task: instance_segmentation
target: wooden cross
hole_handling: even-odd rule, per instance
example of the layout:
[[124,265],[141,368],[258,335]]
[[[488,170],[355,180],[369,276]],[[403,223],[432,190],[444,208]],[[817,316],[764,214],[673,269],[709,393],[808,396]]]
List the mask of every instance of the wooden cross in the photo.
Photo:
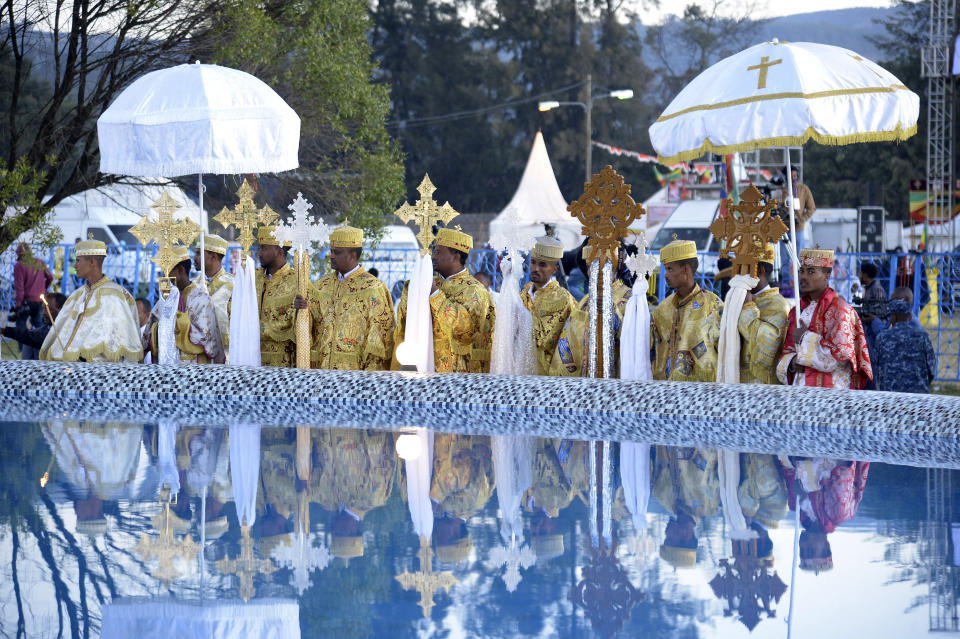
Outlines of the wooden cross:
[[767,75],[769,67],[782,63],[782,59],[778,59],[770,62],[768,56],[762,56],[759,64],[747,67],[747,71],[759,70],[758,84],[757,89],[765,89],[766,87]]
[[437,591],[447,591],[459,581],[451,572],[434,573],[432,569],[432,551],[429,540],[421,535],[421,546],[418,554],[421,570],[413,574],[407,571],[394,577],[405,590],[417,590],[420,594],[419,605],[422,609],[424,618],[430,617],[434,603],[433,598]]
[[158,200],[150,206],[157,214],[156,221],[151,220],[149,213],[144,215],[139,222],[129,230],[145,247],[149,244],[154,243],[158,244],[158,252],[151,260],[161,269],[167,279],[173,267],[177,265],[178,261],[174,254],[174,247],[180,243],[187,245],[191,244],[200,232],[200,227],[188,218],[178,220],[174,218],[174,213],[182,207],[164,190]]
[[249,252],[250,247],[256,242],[256,230],[258,226],[273,224],[279,216],[267,205],[258,210],[253,200],[255,193],[245,178],[237,193],[239,201],[236,207],[232,210],[225,207],[213,218],[225,227],[233,224],[239,233],[239,239],[242,249],[241,260],[245,259]]
[[421,256],[427,255],[436,236],[432,228],[440,221],[445,225],[460,214],[447,202],[440,206],[434,201],[433,194],[436,189],[430,179],[426,174],[418,189],[421,197],[412,205],[405,202],[394,214],[405,223],[412,222],[419,227],[416,236],[421,246],[420,251]]
[[726,600],[725,617],[737,613],[738,618],[751,632],[762,619],[762,614],[771,619],[777,615],[772,606],[778,602],[788,588],[775,571],[770,572],[772,561],[756,557],[756,540],[751,540],[753,548],[752,552],[743,552],[734,545],[734,556],[732,560],[724,558],[719,560],[721,571],[708,583],[718,599]]
[[234,559],[223,558],[215,562],[216,568],[223,574],[237,574],[240,580],[239,591],[240,596],[245,602],[257,594],[253,583],[253,577],[258,574],[269,575],[278,569],[270,559],[259,560],[254,556],[253,541],[250,536],[250,527],[244,524],[241,528],[242,538],[241,555]]
[[183,574],[173,565],[176,559],[182,557],[187,564],[193,561],[200,549],[189,534],[185,535],[183,541],[176,541],[172,525],[170,508],[171,500],[169,487],[165,486],[161,492],[160,499],[162,510],[151,520],[153,525],[159,532],[158,540],[154,541],[148,533],[142,534],[137,544],[134,548],[134,552],[145,562],[156,559],[158,563],[155,569],[151,570],[151,575],[166,584],[167,588]]
[[744,274],[756,278],[758,270],[758,263],[764,256],[768,243],[778,241],[789,231],[780,218],[771,215],[779,207],[776,200],[765,200],[762,194],[754,185],[750,185],[743,193],[739,204],[734,205],[729,197],[726,202],[728,214],[717,218],[708,228],[723,247],[719,253],[720,257],[729,257],[732,252],[733,274]]
[[585,193],[576,201],[571,203],[566,209],[582,223],[582,234],[590,238],[587,247],[590,251],[584,260],[589,264],[599,259],[601,272],[607,261],[612,259],[619,249],[620,240],[627,235],[630,225],[647,213],[641,203],[637,204],[630,195],[632,188],[611,166],[607,166],[601,173],[594,175],[592,180],[585,185]]

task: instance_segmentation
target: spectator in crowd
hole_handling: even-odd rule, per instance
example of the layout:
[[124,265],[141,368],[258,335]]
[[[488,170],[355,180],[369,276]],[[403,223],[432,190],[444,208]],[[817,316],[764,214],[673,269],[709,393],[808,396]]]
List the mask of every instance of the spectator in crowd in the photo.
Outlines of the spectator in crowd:
[[905,299],[891,299],[889,304],[890,318],[890,327],[877,335],[873,358],[875,363],[877,390],[913,393],[929,393],[932,380],[936,377],[937,365],[936,355],[927,333],[911,324],[912,315],[910,306]]
[[368,269],[368,273],[374,277],[379,278],[379,272],[377,268],[375,267],[370,267],[372,268]]
[[887,298],[886,290],[882,284],[877,278],[878,274],[878,267],[873,262],[862,262],[860,268],[859,279],[864,288],[863,295],[863,300],[864,304],[880,302],[885,302]]
[[[2,329],[3,336],[15,340],[20,343],[22,359],[37,359],[38,353],[51,326],[51,319],[44,313],[39,324],[29,329],[23,326],[6,327]],[[47,296],[50,314],[55,320],[67,297],[60,293],[56,293]]]
[[[43,317],[44,313],[41,297],[53,281],[53,276],[45,263],[33,256],[30,246],[25,243],[20,243],[16,250],[17,261],[14,267],[14,285],[16,318],[16,328],[27,331],[27,321],[29,320],[30,328],[35,329],[42,327],[44,323]],[[25,346],[23,350],[24,359],[36,359],[39,353],[31,346]]]
[[492,279],[489,273],[485,271],[479,271],[474,273],[474,277],[487,289],[496,305],[498,299],[499,293],[494,290]]

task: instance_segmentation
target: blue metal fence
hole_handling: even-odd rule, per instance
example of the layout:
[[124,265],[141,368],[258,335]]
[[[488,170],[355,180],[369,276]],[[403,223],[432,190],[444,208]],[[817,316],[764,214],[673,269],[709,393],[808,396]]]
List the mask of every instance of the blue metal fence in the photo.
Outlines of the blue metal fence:
[[[910,287],[914,296],[914,312],[928,332],[939,359],[938,380],[960,382],[958,355],[960,348],[960,254],[956,253],[837,253],[831,284],[847,301],[857,294],[859,266],[864,261],[874,262],[879,270],[879,278],[889,294],[898,286]],[[135,296],[142,296],[153,302],[157,291],[157,270],[150,258],[155,254],[155,248],[126,245],[110,245],[104,266],[105,274],[124,286]],[[393,295],[398,295],[419,254],[415,249],[371,249],[363,251],[362,264],[367,269],[375,268]],[[37,248],[34,254],[45,261],[55,276],[54,289],[68,295],[83,283],[72,274],[73,245],[64,244],[47,250]],[[0,255],[0,325],[4,324],[14,301],[13,280],[14,252],[12,248]],[[483,272],[490,275],[496,289],[500,286],[499,256],[494,250],[471,250],[467,266],[471,273]],[[717,253],[702,253],[697,280],[703,288],[721,293],[713,277],[717,269]],[[327,250],[321,250],[314,257],[312,276],[318,279],[327,269]],[[568,287],[579,298],[585,292],[585,283],[581,272],[569,274]],[[651,289],[660,301],[668,294],[662,270],[653,277]],[[231,247],[224,261],[225,269],[232,271],[240,250]],[[529,278],[525,264],[524,283]]]

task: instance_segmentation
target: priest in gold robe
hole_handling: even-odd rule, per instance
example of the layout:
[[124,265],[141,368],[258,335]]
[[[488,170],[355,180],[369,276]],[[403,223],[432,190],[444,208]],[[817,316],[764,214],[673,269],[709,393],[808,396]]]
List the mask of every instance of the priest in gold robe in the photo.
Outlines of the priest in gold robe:
[[[473,247],[473,237],[456,229],[440,228],[433,251],[433,263],[436,274],[429,299],[431,312],[435,371],[440,372],[489,372],[493,328],[495,321],[495,307],[487,289],[469,273],[466,267],[468,253]],[[406,285],[398,305],[395,344],[401,344],[404,340],[406,321],[408,287]],[[392,368],[399,369],[400,365],[394,355]]]
[[313,319],[311,365],[315,368],[345,370],[389,370],[395,326],[390,295],[385,285],[359,265],[363,241],[363,230],[343,225],[330,234],[330,260],[333,270],[311,286],[309,305]]
[[295,317],[295,298],[297,294],[297,275],[287,262],[287,254],[291,244],[280,245],[273,235],[274,227],[259,227],[258,232],[258,257],[262,267],[256,271],[256,281],[261,330],[260,340],[261,356],[261,363],[266,366],[296,367]]
[[676,568],[692,567],[696,562],[696,552],[698,545],[696,526],[700,519],[718,514],[720,507],[720,487],[717,469],[718,457],[716,449],[667,446],[656,446],[651,482],[653,496],[670,513],[671,518],[666,527],[664,541],[660,549],[660,557]]
[[86,280],[86,284],[77,290],[67,299],[42,344],[39,356],[40,360],[106,362],[141,362],[143,357],[137,309],[133,296],[125,289],[112,281],[103,274],[103,265],[106,255],[106,244],[95,240],[79,241],[75,248],[77,276]]
[[434,443],[433,467],[430,494],[437,516],[434,523],[434,538],[436,543],[438,560],[450,563],[456,563],[467,558],[472,547],[466,527],[467,520],[485,507],[492,496],[495,488],[490,440],[488,436],[436,433]]
[[772,273],[775,247],[771,244],[767,248],[765,255],[758,265],[758,285],[747,294],[738,322],[738,328],[742,338],[741,353],[740,382],[747,383],[779,384],[776,371],[779,354],[786,337],[790,304],[780,293],[778,288],[770,286],[769,279]]
[[[224,352],[214,304],[209,294],[189,277],[191,261],[186,247],[181,246],[174,249],[178,264],[169,272],[180,293],[175,322],[175,342],[182,362],[205,363],[224,363]],[[155,362],[159,361],[158,348],[158,335],[160,300],[154,308],[151,317],[151,328],[146,333],[145,350],[149,349]]]
[[525,285],[521,292],[521,300],[532,316],[535,344],[537,352],[537,373],[542,376],[551,374],[551,365],[561,332],[571,313],[577,308],[575,300],[568,290],[560,286],[554,277],[559,267],[558,261],[563,258],[563,245],[553,237],[544,236],[537,239],[531,256],[530,267],[530,282]]
[[[206,279],[208,287],[208,292],[213,303],[225,353],[229,354],[229,313],[234,284],[234,277],[223,268],[223,260],[227,253],[229,246],[227,241],[218,235],[212,234],[206,234],[204,238],[205,245],[203,267],[203,274]],[[200,252],[198,244],[194,257],[194,265],[198,273],[194,280],[199,281],[200,263]]]
[[698,262],[695,242],[675,240],[661,249],[660,260],[664,264],[666,284],[674,291],[652,311],[651,321],[652,343],[655,350],[653,377],[657,380],[684,381],[716,381],[722,302],[714,293],[702,290],[695,280]]

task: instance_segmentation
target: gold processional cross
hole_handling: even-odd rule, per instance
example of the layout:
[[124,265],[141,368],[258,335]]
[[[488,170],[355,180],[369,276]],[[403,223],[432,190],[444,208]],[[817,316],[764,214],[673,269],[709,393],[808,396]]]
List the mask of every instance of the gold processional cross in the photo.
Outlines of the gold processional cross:
[[175,560],[181,556],[188,565],[194,560],[200,550],[200,546],[193,541],[192,537],[188,533],[180,543],[175,538],[171,518],[171,492],[169,486],[165,485],[161,491],[159,499],[163,510],[151,519],[153,525],[159,532],[159,537],[155,542],[148,533],[143,533],[134,549],[135,553],[146,563],[156,558],[158,566],[150,572],[152,576],[169,586],[183,574],[174,566]]
[[174,254],[174,247],[181,243],[189,246],[200,233],[200,227],[189,218],[179,220],[174,218],[174,213],[182,207],[164,190],[158,200],[150,206],[157,214],[157,221],[150,220],[150,213],[143,215],[140,221],[129,230],[144,246],[155,242],[158,246],[158,250],[152,261],[162,270],[165,279],[161,281],[161,289],[170,290],[169,273],[178,262]]
[[258,574],[270,575],[277,570],[277,566],[269,559],[260,560],[254,556],[253,541],[250,535],[250,528],[246,525],[241,525],[241,553],[238,558],[231,559],[223,558],[215,562],[216,567],[223,575],[234,574],[238,575],[240,583],[239,588],[239,595],[246,602],[257,593],[253,583],[254,576]]
[[422,609],[424,618],[430,618],[434,605],[433,597],[439,591],[447,591],[459,581],[451,572],[434,573],[432,567],[432,551],[429,540],[422,535],[420,539],[421,545],[418,554],[421,570],[412,574],[407,571],[394,577],[404,590],[417,590],[420,594],[419,605]]
[[757,277],[758,263],[764,256],[768,243],[775,243],[787,233],[787,228],[779,217],[775,217],[771,214],[778,208],[778,201],[770,199],[764,199],[763,195],[754,185],[750,185],[743,193],[739,204],[734,205],[729,197],[726,202],[728,212],[726,216],[718,217],[708,228],[723,247],[719,253],[720,257],[732,257],[734,275],[742,274]]
[[757,89],[765,89],[769,67],[782,63],[782,59],[778,59],[770,62],[768,56],[762,56],[759,64],[747,67],[747,71],[759,70],[759,73]]
[[434,201],[433,196],[436,188],[426,174],[418,189],[421,197],[412,205],[405,202],[394,214],[405,223],[412,222],[419,227],[416,236],[420,244],[420,253],[422,257],[430,251],[430,247],[435,239],[433,228],[439,221],[446,225],[460,214],[447,202],[440,206]]
[[568,205],[567,209],[582,225],[582,233],[589,238],[587,246],[588,253],[584,258],[588,264],[599,259],[601,272],[607,260],[612,260],[619,249],[621,239],[627,235],[632,224],[646,214],[644,207],[634,201],[630,195],[632,188],[611,166],[607,166],[586,185],[584,194],[577,200]]
[[273,224],[279,217],[267,204],[258,210],[253,200],[255,193],[245,178],[237,192],[239,202],[233,210],[225,207],[213,218],[224,227],[234,225],[239,234],[238,238],[242,249],[241,260],[244,260],[249,253],[250,248],[257,240],[256,231],[258,226],[265,226]]

